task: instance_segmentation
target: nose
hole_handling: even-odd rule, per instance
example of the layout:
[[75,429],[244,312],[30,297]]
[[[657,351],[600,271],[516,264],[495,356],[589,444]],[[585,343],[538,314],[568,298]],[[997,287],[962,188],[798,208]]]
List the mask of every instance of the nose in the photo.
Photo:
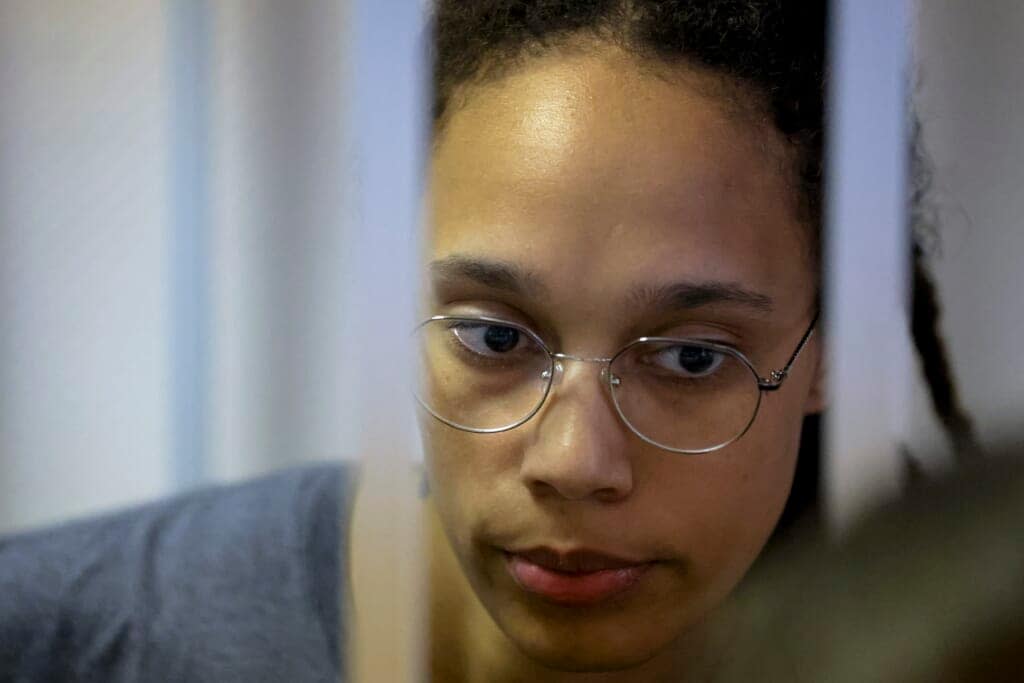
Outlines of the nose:
[[524,452],[520,470],[521,481],[537,496],[556,497],[575,501],[589,499],[605,502],[613,502],[629,497],[633,487],[633,464],[629,455],[629,435],[615,413],[607,387],[603,385],[601,371],[591,363],[570,360],[563,365],[543,409],[533,420],[533,432]]

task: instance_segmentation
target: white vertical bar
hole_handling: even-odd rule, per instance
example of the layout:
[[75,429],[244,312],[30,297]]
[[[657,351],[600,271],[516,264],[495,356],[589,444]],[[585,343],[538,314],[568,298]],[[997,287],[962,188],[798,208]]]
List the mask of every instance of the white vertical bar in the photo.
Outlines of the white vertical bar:
[[170,254],[171,367],[172,455],[176,484],[179,489],[193,487],[205,479],[206,459],[209,322],[207,254],[208,218],[208,108],[208,6],[205,0],[171,0],[164,3],[167,18],[170,101],[169,140],[171,171],[169,250]]
[[339,74],[347,73],[349,38],[339,27],[346,25],[348,3],[340,0],[220,0],[211,4],[210,147],[210,229],[209,242],[211,327],[208,458],[207,477],[213,480],[238,479],[311,460],[354,456],[354,422],[348,417],[353,393],[344,371],[348,361],[343,349],[348,318],[342,298],[351,276],[345,263],[352,248],[345,215],[353,210],[350,155],[344,151],[350,94]]
[[421,679],[420,535],[417,524],[418,502],[413,456],[417,439],[409,384],[411,361],[409,334],[413,326],[416,297],[422,160],[425,152],[426,111],[422,5],[416,0],[353,0],[349,24],[352,42],[351,141],[355,151],[358,215],[353,234],[355,248],[351,264],[350,337],[345,353],[351,353],[360,432],[358,441],[364,458],[353,543],[353,583],[360,588],[354,597],[354,632],[352,672],[360,683],[416,681]]
[[832,16],[831,91],[826,249],[826,280],[830,379],[832,398],[826,427],[824,469],[827,519],[833,533],[841,531],[872,502],[896,493],[900,472],[898,449],[906,411],[906,394],[909,383],[906,306],[909,255],[906,198],[907,146],[906,88],[909,47],[908,12],[906,0],[834,0]]

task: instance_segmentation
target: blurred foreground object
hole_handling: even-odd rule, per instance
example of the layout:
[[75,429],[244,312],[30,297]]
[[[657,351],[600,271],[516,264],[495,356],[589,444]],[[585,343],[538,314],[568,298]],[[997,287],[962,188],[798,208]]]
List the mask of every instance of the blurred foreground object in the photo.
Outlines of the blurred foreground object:
[[422,533],[417,492],[420,479],[413,466],[419,449],[409,379],[412,375],[412,347],[407,334],[383,334],[379,331],[412,330],[418,294],[418,258],[423,164],[427,127],[424,50],[419,38],[423,20],[418,2],[382,3],[375,0],[359,0],[350,4],[349,39],[352,105],[347,132],[354,157],[355,210],[349,232],[353,236],[349,278],[345,354],[353,359],[349,418],[359,427],[355,441],[363,463],[351,532],[353,598],[344,622],[353,624],[345,661],[352,680],[361,683],[422,681],[425,633],[425,574],[421,563]]
[[992,459],[943,480],[912,491],[904,500],[881,509],[853,529],[842,544],[831,547],[804,537],[772,556],[748,582],[726,613],[728,662],[723,681],[906,682],[1020,680],[1024,661],[1024,463],[1017,453]]

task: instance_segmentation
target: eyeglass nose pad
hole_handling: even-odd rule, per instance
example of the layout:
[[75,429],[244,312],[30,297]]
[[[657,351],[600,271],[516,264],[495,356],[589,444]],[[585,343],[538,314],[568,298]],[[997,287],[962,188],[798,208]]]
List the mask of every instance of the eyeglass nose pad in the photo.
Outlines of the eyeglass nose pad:
[[546,382],[551,381],[553,372],[555,373],[556,377],[552,384],[557,383],[557,381],[564,373],[564,369],[561,361],[556,360],[551,368],[544,370],[541,374],[541,379]]
[[[558,380],[565,374],[565,370],[562,366],[562,360],[555,360],[551,368],[548,369],[541,373],[541,379],[547,382],[551,382],[551,386],[558,384]],[[552,381],[552,372],[554,372],[554,381]]]
[[612,387],[617,387],[621,385],[621,379],[612,372],[608,366],[605,366],[601,372],[601,379]]

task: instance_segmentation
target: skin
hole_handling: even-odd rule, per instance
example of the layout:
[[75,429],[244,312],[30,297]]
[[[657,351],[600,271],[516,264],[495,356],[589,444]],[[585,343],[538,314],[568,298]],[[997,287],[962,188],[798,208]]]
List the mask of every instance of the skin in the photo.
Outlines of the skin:
[[[808,254],[808,228],[800,222],[789,150],[755,105],[725,95],[738,89],[712,74],[681,66],[656,70],[613,47],[596,47],[535,56],[512,73],[461,92],[434,145],[430,174],[430,226],[425,255],[434,272],[425,313],[479,313],[516,321],[536,331],[555,350],[589,357],[608,356],[640,335],[702,337],[739,347],[762,375],[783,366],[811,320],[816,278]],[[813,337],[781,390],[764,396],[757,419],[745,437],[718,452],[697,457],[670,453],[640,441],[618,418],[598,366],[571,362],[539,414],[515,430],[487,435],[460,432],[425,415],[422,421],[430,494],[424,501],[432,599],[432,672],[436,681],[634,681],[675,680],[711,668],[702,626],[755,560],[778,519],[791,486],[802,419],[822,407],[818,342]],[[657,563],[634,589],[606,604],[584,607],[555,606],[521,590],[506,569],[502,547],[590,548]],[[679,308],[652,295],[676,283],[717,283],[757,294],[769,307],[729,300]],[[521,281],[481,277],[456,266],[467,260],[512,267]]]

